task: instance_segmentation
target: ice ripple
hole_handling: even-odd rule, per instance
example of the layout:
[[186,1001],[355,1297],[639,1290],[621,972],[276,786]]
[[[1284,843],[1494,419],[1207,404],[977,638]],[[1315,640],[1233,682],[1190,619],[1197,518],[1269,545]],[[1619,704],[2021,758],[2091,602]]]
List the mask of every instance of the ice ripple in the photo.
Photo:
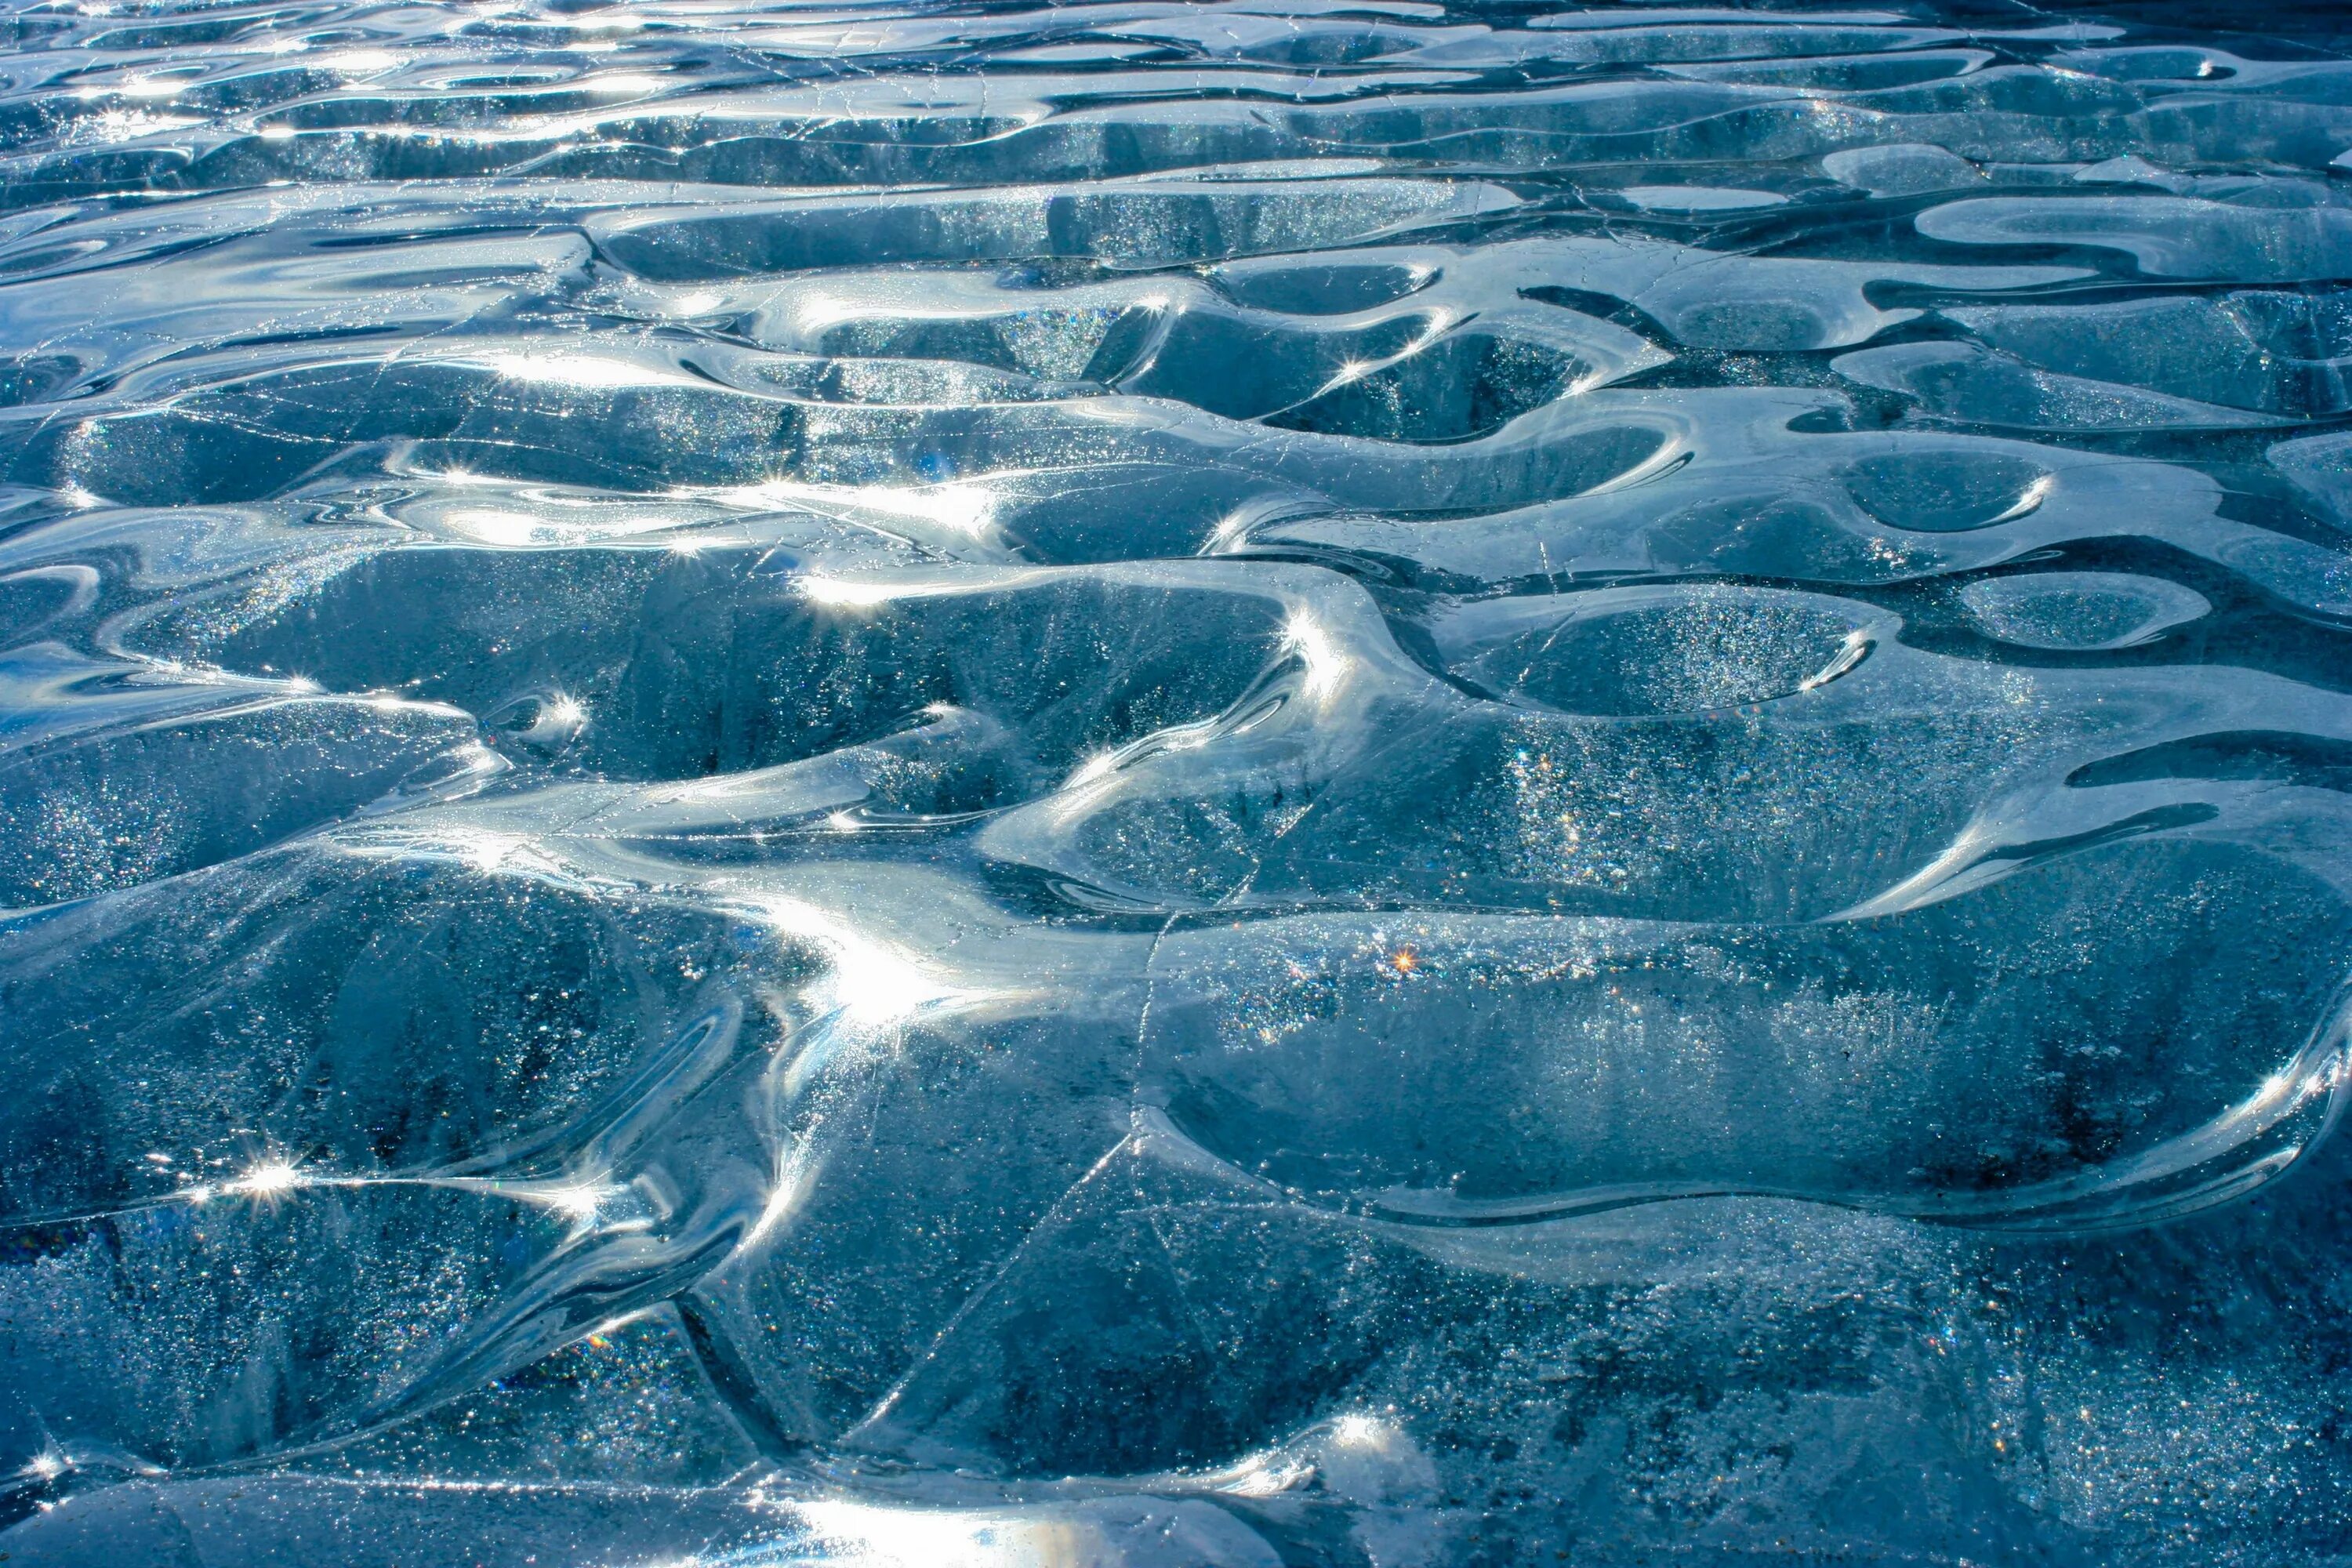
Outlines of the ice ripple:
[[1392,0],[725,5],[153,0],[0,13],[0,1557],[39,1563],[1360,1564],[1706,1561],[2329,1563],[2352,1552],[2343,1101],[2352,1076],[2351,35],[2324,8],[1652,5],[1559,10]]

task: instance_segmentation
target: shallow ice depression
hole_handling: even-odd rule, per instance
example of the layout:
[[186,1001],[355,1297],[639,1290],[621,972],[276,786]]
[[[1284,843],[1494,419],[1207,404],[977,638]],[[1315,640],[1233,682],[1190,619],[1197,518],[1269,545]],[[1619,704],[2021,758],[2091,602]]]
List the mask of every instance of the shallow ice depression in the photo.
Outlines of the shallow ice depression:
[[2326,0],[1589,5],[1417,0],[0,0],[0,1562],[52,1568],[1495,1568],[1656,1563],[2313,1565],[2352,1563],[2352,1143],[2335,1134],[2352,1065],[2352,13]]

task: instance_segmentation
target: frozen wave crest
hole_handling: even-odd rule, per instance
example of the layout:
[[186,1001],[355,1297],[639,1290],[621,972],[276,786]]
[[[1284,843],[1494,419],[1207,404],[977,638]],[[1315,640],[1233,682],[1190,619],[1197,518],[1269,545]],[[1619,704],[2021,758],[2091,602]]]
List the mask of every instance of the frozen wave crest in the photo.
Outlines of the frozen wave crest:
[[2352,1251],[2340,1119],[2352,1060],[2352,35],[2330,7],[1598,5],[1583,10],[1393,0],[795,5],[55,3],[0,6],[0,1549],[10,1563],[1447,1568],[1571,1561],[2323,1564],[2352,1555]]

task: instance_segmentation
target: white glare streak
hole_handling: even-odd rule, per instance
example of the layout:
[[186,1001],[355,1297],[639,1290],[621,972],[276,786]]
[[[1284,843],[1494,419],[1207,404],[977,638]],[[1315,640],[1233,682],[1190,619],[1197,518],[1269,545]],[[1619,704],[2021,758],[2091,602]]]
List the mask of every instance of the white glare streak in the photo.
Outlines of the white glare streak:
[[1229,548],[1244,535],[1254,520],[1251,514],[1242,510],[1226,514],[1215,524],[1211,535],[1212,545],[1218,549]]
[[1295,611],[1285,626],[1282,641],[1285,650],[1298,655],[1305,667],[1304,694],[1318,701],[1326,701],[1337,692],[1351,662],[1329,633],[1307,610]]
[[719,491],[716,498],[730,504],[766,510],[791,508],[843,517],[845,521],[862,521],[872,516],[928,524],[975,541],[983,537],[995,522],[996,494],[989,484],[972,481],[953,481],[925,487],[824,485],[775,480]]
[[506,380],[525,384],[601,390],[667,385],[698,386],[701,384],[677,372],[611,356],[577,353],[495,353],[480,356],[478,363]]
[[811,574],[793,578],[796,593],[816,604],[837,607],[874,607],[899,596],[899,589],[887,582],[846,580]]
[[620,1190],[609,1184],[582,1183],[550,1189],[528,1195],[530,1199],[568,1216],[582,1225],[593,1225],[611,1200]]
[[1064,788],[1071,788],[1084,785],[1108,774],[1117,766],[1118,753],[1110,751],[1092,754],[1083,759],[1066,782]]
[[815,1184],[816,1167],[803,1150],[795,1150],[780,1167],[760,1216],[739,1246],[738,1252],[756,1247],[797,1212]]
[[2043,474],[2033,480],[2021,495],[2016,504],[1991,520],[1992,523],[2011,521],[2028,515],[2040,508],[2054,488],[2054,476]]
[[540,519],[530,514],[494,509],[468,509],[449,513],[446,521],[451,526],[488,544],[512,546],[560,541],[562,531],[544,526]]
[[792,898],[762,897],[751,901],[753,916],[783,934],[808,942],[823,950],[830,961],[830,973],[810,987],[811,1004],[827,1012],[837,1011],[851,1024],[875,1027],[898,1021],[936,1003],[970,998],[974,994],[945,984],[919,966],[912,957],[817,907]]
[[877,1507],[842,1500],[802,1502],[792,1505],[830,1551],[824,1561],[847,1568],[1013,1568],[1016,1565],[1110,1562],[1100,1531],[1078,1521],[960,1510]]
[[[529,835],[490,830],[456,823],[436,824],[430,831],[389,831],[351,843],[350,849],[358,854],[422,860],[431,859],[456,862],[481,875],[506,874],[560,879],[566,876],[565,866],[541,849],[537,841]],[[497,752],[484,747],[483,768],[489,769],[503,765]]]
[[274,1197],[296,1190],[306,1184],[301,1173],[291,1163],[274,1161],[254,1167],[226,1185],[223,1190],[234,1194],[261,1197]]

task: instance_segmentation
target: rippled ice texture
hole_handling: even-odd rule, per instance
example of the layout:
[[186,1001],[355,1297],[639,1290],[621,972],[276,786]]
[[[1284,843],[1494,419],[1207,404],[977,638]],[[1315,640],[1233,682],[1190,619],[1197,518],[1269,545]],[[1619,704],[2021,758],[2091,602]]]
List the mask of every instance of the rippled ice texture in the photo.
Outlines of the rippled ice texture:
[[2138,5],[2121,17],[1978,0],[1813,8],[1271,0],[811,4],[162,0],[0,8],[0,1552],[11,1564],[1324,1568],[1651,1563],[2285,1564],[2352,1562],[2352,1156],[2340,1138],[2352,876],[2352,30],[2340,6]]

